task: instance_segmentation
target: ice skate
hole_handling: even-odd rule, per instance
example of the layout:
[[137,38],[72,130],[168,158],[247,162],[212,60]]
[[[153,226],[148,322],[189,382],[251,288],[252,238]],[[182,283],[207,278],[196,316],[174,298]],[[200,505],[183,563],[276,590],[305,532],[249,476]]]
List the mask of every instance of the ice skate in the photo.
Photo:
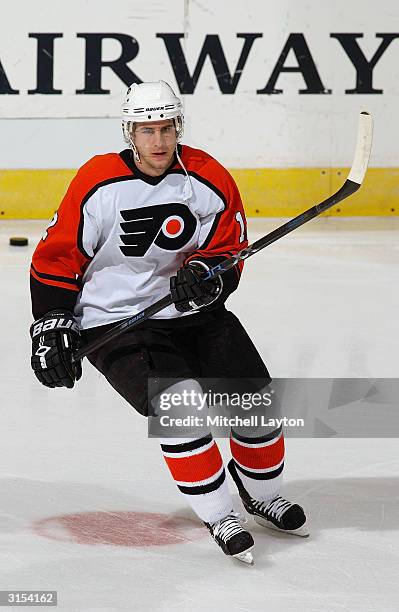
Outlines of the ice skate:
[[242,562],[253,565],[253,557],[251,551],[254,545],[254,541],[250,533],[243,529],[239,515],[233,512],[215,523],[205,523],[213,538],[227,556],[231,556]]
[[228,463],[228,468],[238,489],[242,501],[245,508],[248,513],[254,516],[254,520],[262,526],[293,535],[304,537],[309,537],[309,532],[307,526],[307,520],[302,507],[297,504],[292,503],[280,496],[277,496],[271,500],[265,501],[259,501],[252,498],[245,488],[239,476],[233,460]]

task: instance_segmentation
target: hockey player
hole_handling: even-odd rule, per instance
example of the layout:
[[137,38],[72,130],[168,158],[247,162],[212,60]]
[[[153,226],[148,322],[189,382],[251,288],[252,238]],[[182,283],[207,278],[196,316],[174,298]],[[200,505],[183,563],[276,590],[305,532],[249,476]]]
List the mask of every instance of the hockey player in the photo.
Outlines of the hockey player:
[[[72,387],[81,376],[81,363],[72,363],[71,355],[79,347],[82,335],[86,342],[100,337],[116,323],[153,303],[170,291],[175,304],[130,331],[109,342],[88,357],[91,362],[120,394],[142,415],[148,415],[147,379],[177,379],[174,390],[199,389],[199,377],[255,379],[270,383],[268,371],[249,337],[236,317],[225,308],[225,300],[238,286],[241,270],[240,264],[217,279],[202,281],[203,272],[247,245],[245,215],[237,187],[227,170],[206,152],[180,144],[183,133],[182,103],[165,81],[131,85],[122,112],[123,135],[129,147],[121,152],[96,156],[82,166],[72,181],[59,209],[34,252],[31,269],[31,292],[34,321],[31,327],[32,347],[32,368],[40,382],[49,387]],[[243,528],[240,516],[234,512],[221,455],[209,431],[192,438],[162,439],[161,446],[167,465],[180,491],[226,554],[251,563],[252,536]],[[260,523],[286,532],[304,535],[306,518],[301,507],[279,496],[284,462],[284,440],[281,428],[253,438],[232,431],[230,443],[232,458],[228,466],[246,509]]]

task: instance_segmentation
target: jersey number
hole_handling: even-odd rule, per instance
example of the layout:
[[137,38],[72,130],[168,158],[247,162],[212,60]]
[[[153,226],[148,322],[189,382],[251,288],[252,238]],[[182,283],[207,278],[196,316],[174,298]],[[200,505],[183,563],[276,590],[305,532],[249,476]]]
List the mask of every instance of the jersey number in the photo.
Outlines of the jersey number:
[[246,238],[245,226],[242,214],[241,212],[236,212],[235,217],[235,218],[238,223],[240,227],[240,232],[239,243],[242,243]]
[[45,232],[42,237],[42,240],[45,241],[48,236],[48,230],[56,224],[58,220],[58,212],[55,212],[55,213],[51,221],[47,227]]

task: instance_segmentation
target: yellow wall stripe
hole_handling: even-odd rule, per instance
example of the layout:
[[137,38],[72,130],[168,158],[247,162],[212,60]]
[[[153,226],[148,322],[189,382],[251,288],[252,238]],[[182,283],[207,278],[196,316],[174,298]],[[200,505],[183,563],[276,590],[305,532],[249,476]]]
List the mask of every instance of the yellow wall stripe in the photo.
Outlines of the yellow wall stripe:
[[[300,213],[334,193],[344,181],[348,172],[348,168],[262,168],[260,169],[231,169],[232,174],[236,180],[242,195],[247,215],[254,217],[291,217]],[[46,170],[42,169],[32,170],[23,169],[19,170],[0,170],[0,219],[32,219],[51,218],[76,171],[65,169]],[[368,172],[362,189],[357,193],[327,212],[326,215],[351,216],[380,216],[399,215],[399,168],[371,168]]]
[[[349,168],[300,168],[272,169],[232,169],[231,172],[239,185],[245,204],[247,216],[293,217],[333,194],[344,182],[349,172]],[[369,168],[363,186],[358,192],[328,211],[325,215],[354,216],[364,216],[399,215],[399,168]]]
[[0,219],[50,219],[57,208],[72,178],[76,174],[76,170],[52,170],[38,169],[34,170],[20,169],[16,170],[0,170]]

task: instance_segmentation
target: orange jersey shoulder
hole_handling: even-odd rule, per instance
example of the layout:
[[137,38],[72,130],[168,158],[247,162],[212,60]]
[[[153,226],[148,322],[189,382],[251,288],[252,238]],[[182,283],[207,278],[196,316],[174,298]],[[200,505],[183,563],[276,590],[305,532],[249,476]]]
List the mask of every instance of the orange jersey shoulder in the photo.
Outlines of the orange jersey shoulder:
[[43,238],[37,246],[32,259],[31,274],[38,282],[59,287],[78,290],[79,286],[77,279],[82,275],[85,268],[90,259],[82,244],[83,214],[84,205],[88,198],[101,186],[122,176],[131,176],[132,172],[116,152],[94,156],[80,168],[71,182],[67,191],[52,221],[47,229]]
[[184,145],[182,149],[182,160],[188,172],[198,175],[207,181],[222,193],[227,200],[231,200],[238,190],[233,178],[226,168],[222,164],[209,154],[203,150]]
[[84,164],[78,171],[71,183],[70,189],[73,187],[75,199],[82,200],[94,189],[100,186],[105,182],[123,176],[128,176],[132,174],[131,170],[126,165],[118,153],[109,153],[101,155],[96,155]]

